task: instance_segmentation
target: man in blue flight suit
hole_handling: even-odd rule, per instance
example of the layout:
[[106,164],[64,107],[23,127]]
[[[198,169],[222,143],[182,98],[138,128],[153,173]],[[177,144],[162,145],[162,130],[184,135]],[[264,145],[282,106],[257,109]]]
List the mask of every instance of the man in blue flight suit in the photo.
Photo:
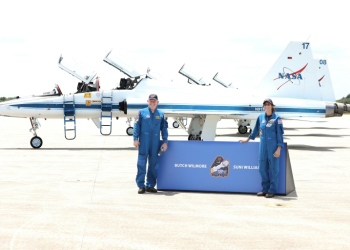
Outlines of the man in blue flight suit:
[[[138,192],[140,194],[147,192],[156,193],[157,189],[154,188],[156,184],[158,165],[158,153],[161,147],[164,152],[167,150],[168,134],[167,128],[168,126],[163,113],[156,108],[159,102],[156,94],[151,94],[147,101],[148,107],[140,110],[138,115],[135,119],[135,123],[133,131],[134,146],[139,149],[137,167],[138,169],[136,179],[137,186],[139,187]],[[147,157],[148,157],[148,162],[147,180],[145,186],[145,181]],[[161,131],[163,143],[160,148],[160,133]]]
[[263,190],[256,195],[260,196],[264,196],[267,198],[272,198],[276,194],[278,186],[279,162],[280,151],[283,146],[283,133],[284,135],[283,123],[281,117],[275,113],[274,105],[271,99],[268,98],[264,100],[263,105],[266,112],[258,116],[253,132],[250,135],[246,140],[240,140],[241,143],[248,142],[251,138],[253,141],[260,132],[259,157],[259,172],[261,176],[262,180],[262,186]]

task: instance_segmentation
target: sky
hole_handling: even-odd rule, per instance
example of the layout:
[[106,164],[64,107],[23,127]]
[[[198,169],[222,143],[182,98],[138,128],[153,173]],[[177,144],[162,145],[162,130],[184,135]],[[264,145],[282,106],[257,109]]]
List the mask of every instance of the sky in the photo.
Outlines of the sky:
[[254,88],[264,77],[290,41],[309,41],[315,59],[327,59],[336,98],[337,100],[350,93],[350,84],[347,78],[350,68],[350,38],[348,27],[350,20],[346,1],[298,1],[235,1],[231,0],[201,1],[155,1],[151,0],[143,1],[103,1],[65,1],[19,1],[13,0],[2,3],[0,19],[0,68],[2,73],[0,85],[0,96],[27,96],[52,90],[55,84],[59,84],[64,93],[75,93],[78,80],[60,69],[57,65],[60,55],[72,57],[94,69],[98,73],[102,89],[110,89],[116,87],[123,74],[102,60],[111,49],[124,61],[139,71],[146,73],[147,67],[169,79],[185,83],[187,79],[177,73],[183,64],[213,86],[218,86],[212,79],[217,72],[226,80],[240,88]]

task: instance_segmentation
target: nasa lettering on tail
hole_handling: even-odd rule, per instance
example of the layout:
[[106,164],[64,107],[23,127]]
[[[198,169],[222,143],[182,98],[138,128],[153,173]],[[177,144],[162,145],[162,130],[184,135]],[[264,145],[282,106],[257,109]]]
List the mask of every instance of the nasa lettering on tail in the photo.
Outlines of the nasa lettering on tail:
[[[285,82],[276,89],[278,90],[284,85],[290,81],[292,82],[290,83],[296,84],[291,80],[298,80],[297,86],[298,85],[300,85],[300,80],[303,80],[303,77],[301,73],[303,72],[308,65],[308,62],[305,66],[298,70],[293,72],[294,71],[286,67],[283,67],[283,71],[282,73],[278,73],[278,77],[274,79],[274,81],[278,79],[287,79],[287,81]],[[290,71],[290,73],[286,72],[289,71]]]

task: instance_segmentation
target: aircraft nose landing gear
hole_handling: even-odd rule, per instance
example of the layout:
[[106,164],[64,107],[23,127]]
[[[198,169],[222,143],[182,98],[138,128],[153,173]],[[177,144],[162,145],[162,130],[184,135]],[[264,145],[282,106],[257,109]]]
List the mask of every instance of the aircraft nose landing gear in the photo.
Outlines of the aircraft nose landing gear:
[[33,133],[34,137],[30,140],[30,145],[35,149],[37,149],[41,147],[43,143],[43,140],[39,137],[37,135],[36,130],[40,128],[38,127],[41,126],[37,118],[31,117],[30,119],[29,117],[31,124],[32,127],[29,131]]
[[30,142],[31,146],[35,149],[37,149],[41,147],[43,143],[42,139],[40,137],[36,136],[32,138]]

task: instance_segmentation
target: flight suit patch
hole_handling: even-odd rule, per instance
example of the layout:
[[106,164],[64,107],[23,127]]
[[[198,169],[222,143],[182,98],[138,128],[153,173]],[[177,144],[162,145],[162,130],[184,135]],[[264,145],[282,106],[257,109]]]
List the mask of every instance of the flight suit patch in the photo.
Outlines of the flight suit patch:
[[161,119],[161,117],[159,116],[154,117],[157,119]]
[[138,112],[138,114],[135,118],[134,124],[137,124],[138,121],[140,116],[140,112]]

